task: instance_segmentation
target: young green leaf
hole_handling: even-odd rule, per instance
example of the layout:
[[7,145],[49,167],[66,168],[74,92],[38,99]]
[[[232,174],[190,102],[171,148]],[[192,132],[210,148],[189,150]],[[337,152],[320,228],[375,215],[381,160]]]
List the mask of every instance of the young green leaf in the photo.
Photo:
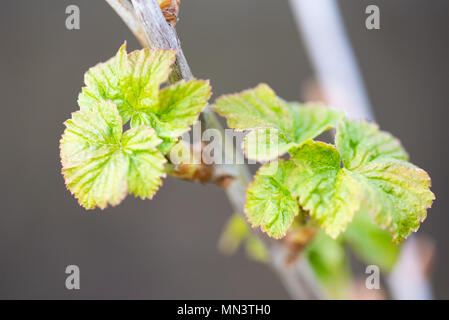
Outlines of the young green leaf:
[[96,207],[105,208],[108,204],[116,205],[122,201],[128,190],[138,196],[145,198],[151,198],[160,185],[164,167],[165,157],[156,149],[160,141],[153,129],[146,127],[141,127],[128,130],[122,136],[122,120],[115,104],[108,101],[102,101],[95,104],[91,110],[86,109],[78,111],[72,114],[72,118],[65,122],[66,128],[60,142],[62,170],[67,186],[78,199],[80,204],[89,209]]
[[127,55],[129,68],[127,74],[124,79],[125,88],[124,93],[127,103],[122,105],[118,105],[119,111],[125,123],[130,119],[137,118],[143,115],[152,114],[152,112],[157,106],[159,102],[159,88],[162,83],[166,82],[171,71],[171,67],[175,59],[176,52],[171,50],[159,50],[144,49],[134,51]]
[[258,262],[267,263],[269,254],[267,249],[264,245],[255,235],[251,234],[249,226],[243,217],[239,213],[234,213],[227,223],[220,237],[218,245],[220,250],[221,251],[226,254],[234,254],[243,242],[245,245],[245,249],[248,257]]
[[246,243],[245,248],[247,256],[257,262],[263,263],[267,263],[269,260],[269,254],[268,250],[262,242],[255,235],[251,234],[249,234]]
[[234,213],[228,221],[220,237],[218,245],[221,252],[228,254],[234,254],[241,244],[247,237],[249,234],[249,229],[246,221],[242,218],[240,214]]
[[164,164],[166,160],[157,148],[161,141],[157,136],[155,132],[152,128],[145,126],[141,126],[130,129],[123,134],[122,141],[122,149],[129,159],[128,175],[127,179],[128,185],[128,192],[133,194],[141,199],[152,198],[162,183],[161,178],[166,175],[163,172]]
[[292,181],[294,193],[299,196],[299,202],[303,209],[309,212],[310,216],[317,221],[329,236],[336,238],[341,232],[345,230],[360,206],[360,187],[352,177],[348,171],[340,168],[340,156],[337,150],[333,146],[320,142],[316,142],[308,141],[298,148],[292,150],[292,158],[297,166],[290,179]]
[[288,132],[293,126],[293,121],[290,115],[290,111],[288,105],[276,96],[272,89],[267,84],[261,84],[253,89],[246,90],[238,94],[225,95],[216,100],[214,108],[219,114],[227,118],[228,126],[237,130],[244,130],[256,128],[278,128]]
[[276,162],[272,162],[265,165],[258,170],[253,183],[252,182],[247,190],[247,200],[245,206],[245,213],[249,221],[253,227],[259,227],[271,237],[278,238],[285,236],[287,230],[293,222],[295,216],[299,213],[299,209],[297,201],[288,188],[287,184],[287,180],[296,165],[291,161],[284,161],[282,159]]
[[110,58],[107,62],[98,64],[87,71],[84,76],[84,82],[86,86],[82,88],[82,90],[78,97],[78,104],[82,110],[85,109],[92,109],[96,102],[104,100],[109,100],[115,103],[120,108],[128,104],[125,94],[127,89],[129,74],[129,64],[126,51],[126,42],[119,49],[115,57]]
[[176,54],[174,50],[159,50],[143,49],[127,54],[125,43],[113,58],[90,69],[85,75],[85,86],[79,96],[78,101],[81,109],[91,109],[95,102],[105,100],[111,100],[116,104],[124,123],[131,119],[130,124],[132,128],[143,125],[152,127],[163,141],[159,149],[165,153],[169,151],[179,136],[188,130],[197,120],[200,112],[204,109],[211,94],[211,89],[208,81],[195,80],[179,82],[160,90],[160,86],[168,79]]
[[351,173],[351,177],[355,180],[362,190],[363,196],[362,209],[366,210],[374,217],[374,221],[382,228],[388,228],[393,235],[393,241],[398,242],[403,240],[412,232],[416,231],[426,216],[426,211],[431,205],[435,197],[430,190],[430,178],[426,172],[406,161],[407,155],[398,141],[389,134],[378,130],[377,126],[364,122],[358,122],[347,120],[338,125],[336,140],[336,145],[342,156],[343,164]]
[[336,143],[338,149],[341,154],[344,167],[350,170],[354,170],[373,161],[376,161],[384,159],[389,160],[393,159],[407,161],[408,155],[401,145],[398,139],[394,138],[391,134],[379,130],[378,126],[364,121],[359,122],[350,120],[346,120],[339,123],[337,128]]
[[158,132],[159,137],[170,138],[177,138],[190,129],[188,128],[196,122],[201,111],[204,109],[211,94],[211,90],[208,81],[194,80],[187,82],[183,80],[173,85],[167,87],[160,91],[158,104],[151,110],[147,112],[143,112],[136,116],[131,121],[131,127],[142,125],[150,125]]
[[238,94],[223,96],[216,101],[214,108],[219,114],[227,118],[228,126],[237,130],[251,130],[244,140],[244,150],[248,158],[263,161],[274,159],[288,151],[291,147],[299,146],[306,141],[314,138],[331,127],[335,127],[339,120],[343,117],[343,113],[331,110],[320,105],[288,103],[277,97],[270,87],[265,84],[261,84],[255,88]]

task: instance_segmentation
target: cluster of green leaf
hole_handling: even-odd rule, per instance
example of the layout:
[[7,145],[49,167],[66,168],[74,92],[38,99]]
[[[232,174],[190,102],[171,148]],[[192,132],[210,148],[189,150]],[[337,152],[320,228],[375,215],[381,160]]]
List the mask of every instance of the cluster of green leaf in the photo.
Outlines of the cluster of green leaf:
[[[399,243],[412,232],[417,230],[434,198],[430,189],[430,179],[426,172],[408,162],[408,157],[398,140],[371,123],[346,119],[343,113],[318,104],[289,103],[281,99],[265,84],[252,89],[219,98],[214,105],[215,111],[227,118],[228,126],[236,130],[248,130],[243,146],[246,157],[262,162],[271,161],[260,168],[248,189],[245,213],[253,227],[258,227],[274,238],[284,237],[297,216],[306,214],[322,229],[306,248],[304,254],[318,278],[334,297],[341,297],[348,284],[350,270],[344,245],[349,245],[365,262],[379,265],[385,271],[391,270],[397,258],[399,250],[392,242]],[[88,209],[118,204],[130,193],[142,198],[151,198],[159,188],[165,175],[167,155],[204,109],[211,94],[209,82],[200,80],[183,81],[161,88],[167,80],[176,56],[176,51],[145,49],[127,53],[125,43],[113,58],[88,70],[84,79],[85,84],[78,98],[79,109],[65,123],[66,128],[60,143],[62,170],[67,186],[83,206]],[[262,243],[249,232],[248,226],[240,216],[233,215],[220,239],[220,248],[227,253],[233,253],[243,243],[249,256],[264,263],[269,255]],[[336,128],[335,145],[313,140],[330,128]],[[124,132],[123,127],[128,121],[130,128]],[[289,159],[279,159],[287,153]]]
[[[113,58],[88,70],[84,78],[85,85],[78,99],[80,110],[73,113],[71,118],[64,123],[66,127],[60,143],[62,170],[67,186],[83,206],[89,210],[96,207],[105,208],[108,204],[115,205],[121,202],[128,192],[143,198],[151,198],[155,193],[161,184],[161,178],[165,176],[164,168],[165,156],[185,132],[196,122],[200,112],[204,109],[211,94],[211,89],[208,82],[200,80],[182,81],[161,89],[161,85],[167,80],[176,56],[176,51],[145,49],[127,53],[125,43]],[[123,126],[130,120],[130,129],[123,133]]]
[[[292,225],[305,213],[322,229],[305,248],[304,256],[327,293],[331,298],[346,298],[350,290],[351,280],[348,256],[344,246],[348,245],[365,263],[378,265],[385,272],[391,271],[399,255],[399,246],[395,245],[417,229],[426,216],[426,209],[430,207],[434,196],[430,189],[430,179],[426,172],[409,163],[407,154],[398,141],[388,133],[380,131],[376,125],[363,121],[352,121],[345,118],[343,113],[329,109],[321,105],[290,103],[283,101],[266,85],[262,84],[255,88],[238,94],[223,96],[216,101],[214,108],[219,114],[227,118],[228,125],[236,130],[248,130],[243,146],[246,157],[262,162],[272,160],[259,169],[252,184],[248,188],[245,209],[246,216],[253,227],[259,227],[273,238],[281,238],[290,230],[294,232]],[[312,140],[330,128],[336,128],[335,145]],[[288,152],[289,159],[277,159]],[[232,232],[227,235],[231,239]]]
[[[228,125],[237,130],[250,130],[243,143],[247,157],[260,161],[273,160],[286,153],[291,157],[287,160],[281,159],[270,162],[260,168],[248,190],[245,212],[250,223],[275,238],[283,237],[300,211],[305,211],[333,239],[348,228],[356,213],[367,212],[378,226],[391,232],[394,242],[400,242],[417,229],[426,216],[426,210],[431,206],[434,196],[430,189],[430,179],[427,173],[407,161],[408,157],[398,140],[388,133],[379,130],[376,125],[363,121],[353,121],[345,118],[343,113],[318,105],[304,105],[286,102],[278,97],[267,85],[262,84],[254,89],[244,91],[239,94],[223,96],[216,101],[214,110],[227,119]],[[312,140],[329,128],[336,128],[335,146]]]

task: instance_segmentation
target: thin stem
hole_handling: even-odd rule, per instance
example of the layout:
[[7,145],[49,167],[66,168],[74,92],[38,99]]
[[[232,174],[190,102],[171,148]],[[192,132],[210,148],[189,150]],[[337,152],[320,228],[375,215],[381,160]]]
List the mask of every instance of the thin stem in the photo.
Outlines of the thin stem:
[[133,6],[131,4],[128,0],[105,0],[110,5],[126,24],[143,47],[149,47],[150,43],[145,31],[135,15]]
[[[132,0],[135,13],[147,35],[150,47],[156,49],[174,49],[178,51],[174,69],[169,82],[175,82],[182,79],[191,80],[193,76],[189,66],[181,48],[175,29],[167,23],[162,13],[156,0]],[[307,269],[295,264],[286,265],[287,251],[279,242],[274,242],[264,237],[260,239],[270,249],[271,265],[281,279],[292,298],[297,299],[317,299],[321,298],[321,294],[312,276]],[[245,201],[245,191],[251,179],[250,172],[246,165],[241,165],[234,164],[230,165],[216,165],[216,170],[224,172],[233,176],[233,181],[225,186],[225,190],[234,211],[243,214]],[[207,107],[201,115],[202,124],[207,128],[219,130],[222,135],[223,139],[227,139],[223,128],[214,113]],[[241,150],[233,147],[232,143],[223,143],[230,149],[223,152],[241,153]],[[114,2],[123,1],[118,0],[105,0],[109,2]],[[131,28],[128,20],[123,19],[126,24]],[[123,14],[118,13],[122,18]],[[119,6],[113,6],[114,9]]]

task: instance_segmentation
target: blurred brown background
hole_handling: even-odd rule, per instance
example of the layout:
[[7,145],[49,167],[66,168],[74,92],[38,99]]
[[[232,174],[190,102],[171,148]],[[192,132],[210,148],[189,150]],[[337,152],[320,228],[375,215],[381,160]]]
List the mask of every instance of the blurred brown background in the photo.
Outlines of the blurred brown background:
[[[233,257],[222,256],[215,247],[223,225],[231,213],[231,208],[223,192],[216,186],[204,186],[168,179],[153,201],[143,201],[128,197],[119,207],[85,212],[65,188],[60,169],[58,145],[64,122],[77,107],[76,99],[82,85],[84,72],[91,66],[112,56],[123,41],[127,40],[130,49],[138,49],[138,43],[105,1],[69,0],[5,0],[0,5],[0,82],[1,120],[0,211],[0,298],[256,298],[279,299],[288,297],[280,282],[267,267],[248,261],[242,252]],[[412,161],[430,172],[437,199],[420,231],[434,238],[438,251],[433,282],[437,298],[449,298],[449,239],[448,148],[449,0],[375,0],[371,1],[347,0],[339,2],[380,125],[400,138],[411,155]],[[196,77],[211,79],[215,95],[242,90],[263,81],[269,83],[281,97],[291,100],[300,100],[300,88],[314,75],[297,32],[286,0],[183,0],[178,29],[186,55]],[[381,30],[366,31],[364,10],[369,3],[379,5],[381,12]],[[81,291],[65,290],[65,266],[77,264],[81,271]],[[81,11],[81,30],[70,31],[65,28],[65,8],[70,4],[77,4]]]

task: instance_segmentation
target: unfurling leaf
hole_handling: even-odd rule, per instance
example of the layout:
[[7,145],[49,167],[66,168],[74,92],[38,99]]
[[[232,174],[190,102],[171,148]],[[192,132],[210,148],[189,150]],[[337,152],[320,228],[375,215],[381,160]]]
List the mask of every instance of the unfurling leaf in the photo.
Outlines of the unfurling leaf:
[[160,178],[166,176],[163,172],[164,164],[166,160],[157,148],[160,142],[160,140],[152,128],[145,126],[141,126],[130,129],[123,134],[122,141],[122,146],[124,153],[129,157],[128,178],[128,191],[141,199],[152,198],[162,183]]
[[360,186],[362,193],[362,209],[367,211],[374,219],[375,223],[383,228],[387,228],[392,233],[394,242],[399,242],[403,240],[412,232],[416,231],[426,216],[426,211],[431,205],[435,197],[430,190],[430,178],[426,172],[406,161],[408,156],[398,141],[389,134],[378,130],[377,126],[364,122],[358,122],[347,120],[338,125],[336,140],[336,145],[341,154],[344,167],[350,171],[352,176]]
[[221,251],[226,254],[234,254],[235,252],[248,235],[249,233],[248,227],[246,222],[238,213],[234,213],[228,221],[220,237],[218,245],[220,250]]
[[87,109],[78,111],[72,114],[72,118],[65,122],[66,127],[60,143],[62,166],[62,171],[68,188],[78,199],[80,204],[89,209],[96,207],[105,208],[108,204],[116,205],[122,201],[128,191],[143,198],[151,198],[160,186],[164,171],[165,158],[157,148],[161,141],[152,128],[143,126],[131,129],[122,134],[122,120],[115,104],[108,101],[102,101],[95,104],[91,110]]
[[269,254],[268,250],[264,244],[254,235],[253,234],[249,234],[246,242],[246,246],[245,247],[247,256],[257,262],[263,263],[267,263],[269,259]]
[[107,62],[98,64],[87,71],[84,76],[84,82],[86,86],[82,88],[82,92],[78,95],[78,104],[81,109],[92,109],[95,103],[99,101],[108,100],[112,101],[120,108],[128,104],[125,94],[126,88],[128,84],[127,79],[129,76],[129,64],[126,51],[126,44],[123,44],[119,49],[115,57],[111,58]]
[[211,94],[209,83],[208,81],[194,80],[187,82],[183,80],[173,85],[167,87],[161,90],[159,94],[159,102],[152,111],[156,117],[147,117],[146,112],[131,122],[131,126],[142,124],[150,124],[158,133],[162,137],[173,138],[177,138],[190,129],[188,128],[196,122],[201,111],[204,109]]
[[181,135],[189,129],[197,120],[200,112],[204,109],[211,94],[211,89],[208,82],[200,80],[182,81],[160,90],[160,86],[168,79],[176,54],[174,50],[159,50],[143,49],[127,54],[125,43],[113,58],[90,69],[85,75],[85,86],[79,96],[78,101],[81,109],[91,109],[96,101],[110,100],[116,104],[124,123],[131,120],[130,124],[132,128],[142,125],[151,126],[163,140],[160,149],[165,154]]
[[285,236],[287,230],[293,222],[295,216],[299,213],[299,209],[297,201],[289,189],[286,182],[295,166],[292,161],[279,160],[278,162],[274,162],[267,164],[260,168],[255,177],[254,181],[247,190],[247,200],[245,206],[245,213],[250,223],[254,227],[259,227],[271,237],[278,238]]
[[237,130],[251,130],[244,140],[244,151],[248,158],[263,161],[274,159],[287,152],[290,148],[301,145],[306,141],[314,138],[328,129],[336,126],[338,122],[343,116],[342,112],[331,110],[321,105],[311,104],[288,103],[277,97],[269,86],[262,84],[253,89],[244,91],[238,94],[223,96],[216,101],[214,108],[219,114],[227,118],[228,126]]
[[234,254],[244,242],[246,251],[248,257],[258,262],[265,263],[268,261],[268,256],[269,254],[267,249],[264,245],[255,235],[251,233],[248,225],[244,218],[239,213],[234,213],[226,224],[220,237],[218,245],[221,252],[228,254]]

